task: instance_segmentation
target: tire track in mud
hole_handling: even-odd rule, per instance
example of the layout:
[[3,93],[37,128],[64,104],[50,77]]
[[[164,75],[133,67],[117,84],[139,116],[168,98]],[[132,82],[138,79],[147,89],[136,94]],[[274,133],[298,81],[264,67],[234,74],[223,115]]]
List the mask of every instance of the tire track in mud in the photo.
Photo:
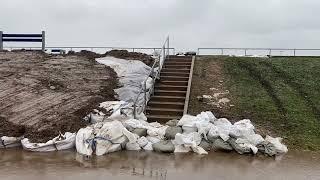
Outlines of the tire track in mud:
[[294,78],[287,73],[281,70],[270,63],[261,61],[261,64],[265,66],[266,67],[270,68],[273,72],[277,73],[278,77],[282,79],[285,83],[298,92],[298,93],[304,100],[305,101],[307,106],[311,109],[316,118],[316,119],[320,120],[320,111],[316,106],[316,105],[308,95],[305,91],[301,90],[303,89],[302,85],[298,84],[299,83],[294,82]]
[[251,77],[256,80],[260,83],[267,93],[269,95],[276,106],[278,111],[285,119],[287,122],[287,111],[284,106],[282,102],[278,97],[276,94],[275,90],[272,86],[270,82],[264,78],[258,70],[252,65],[243,61],[238,61],[238,63],[239,67],[240,67],[248,72],[250,76]]

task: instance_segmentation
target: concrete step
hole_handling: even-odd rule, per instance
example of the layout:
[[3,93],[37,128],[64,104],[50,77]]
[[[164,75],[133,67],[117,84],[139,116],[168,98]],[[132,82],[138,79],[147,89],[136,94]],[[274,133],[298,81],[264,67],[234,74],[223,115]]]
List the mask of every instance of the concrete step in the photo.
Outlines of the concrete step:
[[165,76],[162,74],[161,73],[160,79],[166,81],[188,81],[189,77],[185,77],[175,76]]
[[163,107],[175,109],[183,109],[184,107],[184,103],[182,102],[163,102],[153,101],[149,101],[148,105],[155,108],[163,108]]
[[192,59],[169,59],[165,61],[165,63],[169,63],[173,62],[173,63],[177,62],[178,63],[183,62],[192,63]]
[[163,80],[159,79],[161,80],[159,82],[164,85],[168,85],[183,86],[188,86],[188,81],[175,81]]
[[149,105],[146,109],[147,115],[163,115],[178,116],[182,116],[183,114],[183,109],[175,109],[163,108],[159,108],[149,107]]
[[154,95],[161,96],[180,96],[182,97],[186,95],[186,91],[182,91],[168,90],[157,90],[157,88],[154,92]]
[[160,90],[174,90],[181,91],[185,91],[187,90],[187,86],[179,86],[169,85],[165,85],[158,83],[155,85],[155,89]]
[[184,65],[191,66],[192,61],[188,62],[181,61],[177,62],[168,61],[164,63],[165,67],[167,65]]
[[157,122],[163,124],[164,124],[170,120],[177,119],[177,120],[181,119],[182,116],[176,116],[160,115],[147,115],[148,121],[149,122]]
[[162,67],[161,73],[166,72],[172,72],[170,73],[174,72],[185,73],[190,73],[190,69],[186,68],[187,69],[179,69],[181,68],[178,69],[174,68],[170,68],[164,67],[163,69]]
[[170,76],[185,77],[189,77],[189,73],[181,72],[161,72],[161,74],[160,72],[161,76]]
[[151,99],[151,101],[164,102],[185,102],[185,96],[152,96]]

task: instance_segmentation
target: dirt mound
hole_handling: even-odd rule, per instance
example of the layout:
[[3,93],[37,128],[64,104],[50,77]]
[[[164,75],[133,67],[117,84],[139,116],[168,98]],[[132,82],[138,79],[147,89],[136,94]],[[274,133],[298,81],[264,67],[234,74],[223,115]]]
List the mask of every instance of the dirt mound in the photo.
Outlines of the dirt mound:
[[70,55],[62,56],[53,56],[42,53],[28,52],[9,52],[0,54],[0,91],[2,94],[0,97],[0,117],[0,136],[19,136],[23,135],[28,138],[33,142],[45,142],[61,133],[67,132],[75,132],[88,124],[82,119],[102,102],[116,100],[113,89],[118,88],[118,81],[116,73],[111,68],[93,61],[89,57],[97,56],[93,53],[83,52],[74,56]]
[[104,57],[106,55],[102,54],[101,54],[94,52],[86,50],[81,50],[80,52],[70,51],[69,51],[67,55],[74,55],[89,58],[87,59],[94,60],[96,58]]
[[154,58],[150,55],[138,52],[130,52],[126,50],[112,50],[105,53],[106,56],[112,56],[117,58],[126,59],[135,60],[139,60],[145,63],[146,65],[151,66],[152,66],[154,62]]

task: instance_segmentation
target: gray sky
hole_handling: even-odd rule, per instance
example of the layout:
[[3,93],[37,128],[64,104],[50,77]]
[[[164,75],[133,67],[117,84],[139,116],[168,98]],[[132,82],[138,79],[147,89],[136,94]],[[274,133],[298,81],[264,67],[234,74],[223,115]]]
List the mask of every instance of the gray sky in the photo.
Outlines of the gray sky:
[[320,48],[320,10],[320,0],[314,0],[0,0],[0,29],[6,32],[15,33],[36,33],[46,29],[47,35],[47,44],[51,46],[61,45],[90,46],[160,46],[166,35],[170,34],[172,45],[179,49],[192,50],[198,47],[258,47],[311,48]]

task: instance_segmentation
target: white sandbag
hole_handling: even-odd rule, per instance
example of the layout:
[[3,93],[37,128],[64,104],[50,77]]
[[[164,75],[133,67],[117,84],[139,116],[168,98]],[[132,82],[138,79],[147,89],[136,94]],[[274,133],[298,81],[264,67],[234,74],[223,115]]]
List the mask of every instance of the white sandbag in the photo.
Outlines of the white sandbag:
[[254,145],[249,142],[249,140],[240,138],[239,138],[235,141],[241,148],[246,149],[250,148],[254,155],[255,154],[258,152],[258,148]]
[[123,125],[126,127],[130,127],[134,129],[138,128],[142,128],[144,129],[148,126],[150,125],[145,121],[138,120],[134,119],[129,119],[125,121],[124,120]]
[[191,146],[195,147],[199,145],[201,141],[201,137],[200,134],[199,134],[195,132],[188,134],[179,134],[181,133],[176,134],[175,139],[176,140],[173,140],[175,145],[183,145],[188,146],[192,147]]
[[99,137],[105,138],[111,141],[112,142],[117,139],[119,138],[123,135],[122,131],[126,128],[122,125],[122,123],[118,121],[113,121],[111,122],[105,122],[101,128],[96,130],[96,136]]
[[183,116],[179,121],[177,125],[178,126],[184,126],[191,127],[195,127],[195,126],[194,122],[196,117],[195,116],[187,115],[183,115]]
[[195,147],[191,147],[193,151],[194,152],[200,155],[206,155],[209,153],[202,148],[203,147],[197,146]]
[[142,137],[138,139],[137,142],[141,148],[142,148],[148,144],[149,142],[146,137]]
[[76,148],[77,152],[84,155],[91,156],[93,152],[91,145],[87,140],[90,139],[94,139],[93,128],[89,126],[88,127],[80,129],[77,133],[76,138]]
[[151,141],[151,145],[152,144],[160,142],[160,139],[156,137],[150,136],[145,137],[147,138],[150,143]]
[[71,149],[75,147],[76,133],[73,133],[67,132],[63,135],[60,135],[57,137],[53,139],[53,140],[55,144],[56,149],[59,150],[64,150]]
[[102,139],[95,139],[96,147],[95,152],[97,156],[100,156],[108,153],[109,150],[112,145],[112,143],[110,141]]
[[187,134],[195,132],[199,131],[198,130],[198,128],[197,127],[183,126],[182,125],[183,134]]
[[207,135],[209,131],[211,128],[211,126],[215,126],[212,123],[204,121],[198,121],[197,123],[196,121],[196,126],[198,131],[196,131],[206,139],[204,140],[208,140]]
[[240,121],[239,121],[235,123],[234,124],[231,128],[230,133],[230,135],[237,138],[239,137],[243,137],[249,135],[255,134],[254,129],[254,127],[249,119],[245,119]]
[[265,141],[271,144],[275,147],[276,155],[281,154],[287,153],[288,151],[287,146],[281,143],[282,139],[283,138],[278,137],[274,138],[272,137],[267,135],[265,139]]
[[122,150],[121,145],[122,144],[112,144],[112,146],[108,149],[108,153],[111,153],[115,152],[120,151]]
[[4,136],[0,138],[0,149],[3,148],[9,148],[21,146],[21,139],[22,141],[23,137],[10,137]]
[[21,140],[21,141],[23,148],[24,149],[28,151],[43,152],[47,152],[56,151],[56,149],[54,145],[54,142],[51,140],[50,140],[45,143],[31,143],[28,138],[25,138]]
[[137,141],[139,137],[137,134],[132,133],[125,128],[123,126],[122,133],[123,134],[128,138],[126,139],[130,140],[128,141],[132,143],[137,142]]
[[[146,145],[142,148],[147,151],[153,151],[152,143],[150,142],[148,142],[147,145]],[[160,141],[160,140],[159,139],[159,141]]]
[[198,119],[202,121],[214,123],[215,119],[216,121],[217,119],[213,114],[212,112],[208,111],[204,112],[202,112],[196,116],[197,118]]
[[208,133],[208,137],[215,139],[219,137],[219,131],[217,126],[213,125],[209,127],[211,128],[210,129]]
[[25,138],[21,140],[21,143],[23,147],[23,149],[30,151],[41,152],[47,152],[63,150],[74,148],[75,142],[75,133],[65,133],[64,135],[60,135],[51,140],[50,140],[45,143],[31,143],[28,138]]
[[232,126],[232,124],[225,118],[221,118],[214,121],[214,125],[217,126],[218,129],[218,133],[221,138],[225,141],[226,141],[230,138],[229,134],[231,130]]
[[128,138],[124,135],[123,135],[117,139],[114,139],[112,142],[112,143],[117,144],[121,144],[129,142]]
[[126,144],[126,149],[130,151],[136,151],[141,150],[141,149],[138,143],[136,142],[130,143],[130,142]]
[[175,145],[175,149],[174,153],[187,153],[191,151],[191,148],[189,147],[187,147],[183,145]]
[[166,130],[169,127],[167,126],[162,126],[162,125],[159,127],[146,127],[147,129],[147,134],[150,136],[159,137],[160,139],[164,139],[165,134]]

